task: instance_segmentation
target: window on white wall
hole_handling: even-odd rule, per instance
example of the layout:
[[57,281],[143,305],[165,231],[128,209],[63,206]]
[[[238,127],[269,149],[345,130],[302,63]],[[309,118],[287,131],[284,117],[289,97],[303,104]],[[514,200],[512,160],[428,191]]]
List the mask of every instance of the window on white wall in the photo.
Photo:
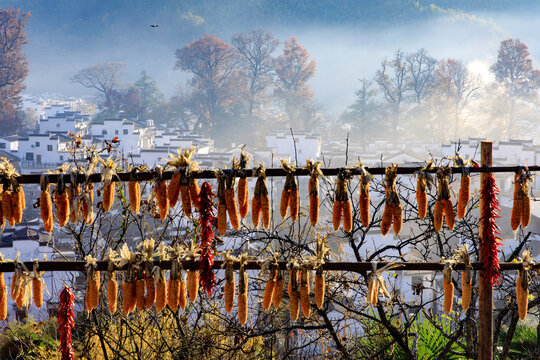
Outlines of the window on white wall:
[[129,134],[129,130],[127,129],[123,129],[123,135],[128,135]]
[[102,131],[102,135],[107,135],[107,130],[103,129]]
[[6,143],[0,143],[0,149],[5,149],[6,147]]
[[51,145],[47,145],[47,150],[49,151],[53,151],[53,146]]
[[115,135],[118,135],[119,134],[119,130],[115,130]]

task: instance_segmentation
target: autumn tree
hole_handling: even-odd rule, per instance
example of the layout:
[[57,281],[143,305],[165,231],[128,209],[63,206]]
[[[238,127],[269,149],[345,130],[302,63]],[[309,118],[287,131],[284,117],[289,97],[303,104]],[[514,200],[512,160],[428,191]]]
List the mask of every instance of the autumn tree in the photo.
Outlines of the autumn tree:
[[232,43],[239,52],[241,60],[241,67],[247,72],[247,79],[248,115],[252,115],[254,110],[259,108],[264,101],[265,93],[272,83],[273,67],[271,55],[279,45],[279,40],[275,39],[271,33],[259,29],[251,31],[247,34],[241,33],[235,35],[232,40]]
[[165,101],[165,97],[157,85],[157,82],[149,76],[147,72],[143,70],[139,78],[135,83],[135,85],[139,90],[141,100],[141,104],[140,115],[145,118],[151,117],[158,106],[162,106]]
[[191,105],[193,113],[199,118],[195,128],[204,128],[213,129],[234,101],[242,86],[240,76],[237,70],[239,59],[236,49],[215,36],[207,35],[181,48],[176,50],[176,68],[192,74],[191,84],[193,92],[192,96],[195,101]]
[[283,52],[274,62],[277,79],[277,88],[275,92],[278,98],[284,105],[285,111],[291,124],[295,126],[309,126],[309,122],[313,121],[315,110],[312,101],[313,95],[307,83],[314,75],[316,70],[316,64],[314,60],[310,60],[308,51],[298,43],[296,37],[292,37],[285,42]]
[[439,117],[443,124],[445,116],[449,116],[450,120],[453,120],[454,126],[453,132],[454,138],[458,138],[463,119],[462,117],[464,108],[470,103],[479,88],[475,80],[462,62],[455,59],[447,59],[439,61],[435,72],[437,80],[437,87],[439,96],[436,101],[442,100],[441,104],[447,108],[441,108]]
[[526,101],[537,97],[537,90],[540,85],[540,71],[533,68],[528,47],[517,39],[508,39],[501,42],[498,52],[497,62],[490,67],[490,71],[494,74],[497,81],[504,89],[510,101],[510,106],[508,111],[507,132],[507,136],[512,136],[515,122],[515,114],[516,100]]
[[410,88],[414,94],[414,98],[417,103],[421,103],[425,98],[429,96],[435,85],[435,70],[437,66],[437,60],[429,55],[427,51],[423,48],[415,52],[407,55],[405,59],[410,78]]
[[381,61],[381,68],[377,72],[374,79],[382,93],[390,108],[391,112],[391,127],[394,133],[397,133],[400,120],[401,106],[407,99],[407,95],[411,85],[409,78],[410,76],[406,60],[406,55],[402,50],[397,50],[393,58],[389,59],[387,58]]
[[22,124],[17,113],[18,104],[20,100],[20,94],[25,87],[24,81],[28,73],[28,64],[25,56],[22,52],[23,46],[27,43],[25,29],[27,19],[30,17],[30,13],[22,13],[18,10],[13,9],[3,10],[0,9],[0,118],[2,122],[0,134],[8,134],[16,132]]
[[113,106],[113,96],[120,87],[120,77],[126,64],[121,62],[105,62],[103,63],[98,63],[81,70],[71,78],[72,82],[80,84],[85,87],[97,90],[102,98],[102,106],[109,109]]

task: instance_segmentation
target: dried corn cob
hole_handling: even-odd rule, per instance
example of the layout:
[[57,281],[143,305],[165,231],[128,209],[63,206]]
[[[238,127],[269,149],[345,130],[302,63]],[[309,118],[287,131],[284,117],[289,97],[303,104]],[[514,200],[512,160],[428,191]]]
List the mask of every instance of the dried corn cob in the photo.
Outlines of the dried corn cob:
[[81,206],[81,189],[77,182],[77,173],[71,173],[70,178],[70,186],[66,189],[68,197],[68,200],[70,204],[70,209],[69,220],[73,223],[78,222],[79,218],[79,214]]
[[166,281],[163,270],[161,270],[161,275],[157,281],[156,286],[156,312],[160,313],[167,304],[167,288]]
[[115,161],[110,158],[105,161],[99,157],[98,159],[101,163],[103,167],[102,182],[103,180],[102,203],[102,207],[105,212],[109,211],[114,203],[115,191],[115,182],[113,181],[113,177],[116,176],[115,170],[117,165]]
[[173,174],[171,179],[169,183],[168,192],[169,206],[174,207],[175,206],[178,200],[180,193],[180,184],[182,176],[182,175],[179,168],[177,168],[177,169]]
[[21,222],[23,215],[23,211],[25,207],[25,200],[24,191],[21,185],[14,185],[15,189],[11,196],[12,211],[12,215],[13,219],[16,224]]
[[100,274],[97,270],[97,259],[93,258],[90,254],[85,257],[86,264],[85,266],[87,271],[86,290],[86,294],[85,309],[89,312],[98,307],[99,301]]
[[443,271],[443,278],[444,300],[444,310],[446,314],[449,314],[452,308],[454,291],[454,285],[452,279],[452,263],[449,261],[445,263],[445,267]]
[[323,308],[325,292],[325,277],[323,271],[323,265],[325,262],[324,258],[330,251],[326,244],[326,237],[321,236],[317,234],[316,250],[315,263],[314,267],[315,271],[315,282],[314,293],[315,301],[317,308],[321,309]]
[[318,222],[319,214],[319,177],[325,177],[320,169],[322,163],[318,162],[308,159],[304,168],[310,172],[310,179],[308,184],[309,208],[310,222],[312,226],[316,226]]
[[402,212],[403,214],[403,208],[401,204],[399,204],[393,206],[393,218],[392,216],[393,229],[396,236],[400,233],[402,227],[403,217]]
[[190,198],[191,202],[196,209],[199,210],[200,208],[200,200],[199,196],[200,192],[200,188],[198,183],[197,180],[189,175],[189,179],[190,178],[188,187],[189,187]]
[[442,200],[443,208],[443,213],[445,217],[446,223],[449,230],[453,230],[454,228],[455,222],[455,218],[452,201],[451,199],[446,199],[448,200]]
[[468,247],[466,244],[461,247],[455,251],[455,257],[456,262],[465,264],[465,268],[462,273],[462,310],[467,311],[470,305],[472,293],[472,282],[471,271],[472,267],[470,261]]
[[392,224],[394,211],[394,205],[392,204],[386,204],[383,213],[380,226],[381,230],[381,235],[386,236],[389,232]]
[[298,184],[296,178],[294,177],[295,167],[291,165],[285,160],[281,160],[281,165],[287,174],[283,191],[280,203],[280,213],[283,219],[285,218],[289,209],[291,218],[294,222],[297,219],[299,210],[299,203]]
[[225,235],[227,228],[227,210],[226,189],[226,185],[225,183],[227,179],[222,170],[216,170],[215,173],[218,180],[218,191],[217,195],[218,201],[218,230],[221,235]]
[[440,228],[438,223],[439,219],[438,208],[436,207],[440,205],[442,214],[446,220],[447,227],[452,231],[454,227],[455,217],[452,202],[450,198],[449,178],[453,170],[449,167],[438,168],[437,173],[438,187],[437,200],[434,211],[434,226],[436,231],[439,231],[442,226],[442,219],[441,221]]
[[334,230],[336,231],[339,229],[343,212],[343,203],[340,201],[336,199],[334,202],[333,207],[332,218],[332,222]]
[[349,200],[342,203],[343,221],[343,227],[345,232],[351,232],[352,230],[353,223],[352,208],[350,200]]
[[179,281],[179,290],[178,305],[181,309],[185,309],[187,305],[186,282],[182,277]]
[[[397,189],[397,164],[391,164],[391,166],[385,170],[384,187],[385,185],[385,208],[381,222],[381,233],[385,236],[390,231],[390,225],[394,224],[394,231],[397,236],[396,230],[401,230],[402,215],[401,217],[402,209],[400,203],[399,195]],[[393,223],[399,221],[397,224]]]
[[311,309],[309,297],[310,287],[310,283],[309,285],[310,280],[309,271],[304,267],[300,272],[300,290],[299,290],[301,309],[302,307],[302,312],[305,318],[309,318],[311,313]]
[[123,311],[125,316],[127,316],[131,311],[131,305],[133,302],[133,287],[135,283],[131,280],[129,280],[123,284]]
[[94,187],[94,183],[86,183],[84,186],[85,189],[84,194],[82,201],[82,209],[83,217],[84,221],[88,224],[92,224],[94,218],[93,207]]
[[433,160],[431,159],[424,168],[417,172],[417,176],[416,198],[418,205],[418,214],[420,219],[424,219],[427,213],[427,190],[430,189],[433,181],[432,177],[428,171],[433,168]]
[[272,302],[272,300],[275,288],[276,282],[276,270],[273,266],[270,270],[269,278],[266,283],[265,289],[263,297],[263,306],[264,310],[268,310],[269,309]]
[[288,212],[290,197],[290,193],[289,189],[284,188],[282,191],[281,195],[280,206],[280,214],[283,219],[286,218]]
[[[40,205],[40,211],[41,215],[44,225],[46,231],[51,233],[53,225],[53,218],[52,201],[49,188],[48,175],[45,174],[41,176],[40,182],[41,186]],[[4,192],[2,195],[2,206],[4,203]],[[4,206],[4,216],[7,218]],[[8,211],[11,212],[10,208]]]
[[464,171],[461,178],[459,193],[457,211],[457,218],[462,219],[465,215],[466,210],[470,195],[470,178],[469,174]]
[[436,232],[440,231],[442,227],[443,219],[443,209],[444,207],[443,200],[436,200],[434,207],[434,228]]
[[143,276],[139,274],[139,278],[137,278],[135,283],[136,289],[136,306],[139,311],[143,310],[146,308],[146,304],[145,291],[146,282]]
[[10,226],[14,226],[15,225],[15,221],[13,215],[11,203],[12,203],[12,191],[9,189],[4,188],[4,190],[2,193],[2,204],[3,216]]
[[261,201],[262,197],[260,196],[254,195],[252,199],[252,221],[253,225],[257,230],[259,226],[259,220],[262,213]]
[[0,273],[0,321],[4,321],[7,317],[7,291],[5,282],[4,275],[3,273]]
[[247,304],[248,282],[248,275],[245,269],[245,265],[247,261],[247,254],[242,254],[240,257],[239,283],[238,288],[238,311],[239,323],[242,325],[246,324],[247,320]]
[[229,220],[233,229],[238,230],[240,224],[238,210],[234,192],[234,176],[228,177],[233,180],[226,180],[227,186],[225,193],[225,198],[227,211],[229,216]]
[[282,273],[279,269],[277,272],[277,274],[275,288],[273,293],[272,302],[272,303],[275,308],[279,308],[282,300],[284,285],[284,281]]
[[[239,209],[240,216],[243,220],[247,215],[249,207],[249,193],[248,188],[247,179],[245,175],[241,175],[238,182],[238,188],[237,192]],[[247,166],[249,162],[249,159],[242,148],[240,158],[237,164],[236,168],[243,170],[247,169]]]
[[109,278],[107,286],[107,290],[108,306],[111,314],[115,313],[117,309],[117,301],[118,287],[118,283],[116,279],[116,276],[114,272],[110,272],[109,274]]
[[374,177],[369,173],[367,171],[359,159],[359,166],[361,174],[360,183],[359,211],[362,225],[366,228],[369,227],[369,221],[370,213],[369,215],[370,197],[369,191],[371,179]]
[[235,273],[234,273],[232,260],[227,261],[226,257],[225,264],[225,278],[224,295],[225,309],[229,314],[232,310],[234,302],[235,284]]
[[56,190],[55,202],[57,215],[58,220],[60,227],[63,227],[67,224],[70,212],[70,203],[67,195],[65,189],[65,184],[62,176],[59,176],[59,181]]
[[[35,260],[33,270],[34,273],[32,277],[32,292],[35,304],[38,309],[43,305],[43,285],[44,287],[43,278],[44,272],[39,272],[38,267],[38,262],[39,261]],[[44,260],[46,261],[46,256],[44,256]]]
[[299,272],[298,268],[299,266],[297,262],[293,261],[288,264],[289,272],[289,280],[288,289],[290,305],[290,315],[292,320],[294,321],[298,318],[299,314],[299,306],[300,296],[298,280],[298,272]]
[[168,296],[168,300],[167,302],[170,309],[174,312],[178,310],[180,291],[180,279],[176,279],[170,278],[168,284],[168,291],[167,289]]
[[191,304],[195,302],[198,296],[199,282],[199,270],[195,269],[192,270],[188,269],[187,273],[188,291]]
[[150,274],[151,275],[145,275],[146,293],[145,301],[145,305],[146,309],[150,309],[154,304],[156,297],[156,288],[154,276]]
[[521,259],[522,265],[522,269],[518,270],[518,275],[516,283],[516,298],[518,307],[518,311],[519,319],[523,320],[526,317],[528,309],[529,293],[528,285],[529,283],[529,273],[531,266],[534,262],[534,261],[529,250],[524,250]]

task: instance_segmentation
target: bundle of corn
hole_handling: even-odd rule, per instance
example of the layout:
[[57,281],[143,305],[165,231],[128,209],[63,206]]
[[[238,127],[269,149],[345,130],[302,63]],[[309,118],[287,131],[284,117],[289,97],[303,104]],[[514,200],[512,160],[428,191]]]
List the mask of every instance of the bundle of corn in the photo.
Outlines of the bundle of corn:
[[64,227],[67,223],[69,219],[70,211],[70,204],[69,197],[64,179],[64,175],[69,168],[69,164],[63,164],[58,170],[58,180],[55,192],[55,201],[57,217],[60,227]]
[[29,300],[30,292],[28,288],[30,284],[29,283],[29,272],[24,263],[19,261],[20,257],[20,252],[17,252],[16,257],[14,261],[15,265],[14,273],[12,279],[10,292],[11,294],[11,298],[15,301],[17,308],[21,309],[29,304]]
[[[242,148],[239,161],[235,164],[234,169],[236,170],[240,170],[240,174],[238,182],[238,188],[237,193],[240,217],[243,219],[246,217],[249,209],[249,194],[247,181],[247,177],[243,171],[246,170],[250,160],[246,154],[244,153],[244,149]],[[234,158],[233,163],[234,165]]]
[[231,225],[234,230],[238,230],[240,225],[238,209],[237,203],[235,197],[234,189],[235,179],[234,170],[223,170],[222,173],[225,179],[224,182],[225,187],[224,192],[225,204],[226,202],[226,208]]
[[78,172],[74,168],[70,175],[70,181],[69,185],[66,189],[66,193],[67,193],[70,211],[69,216],[69,221],[76,224],[79,220],[81,205],[82,198],[81,197],[81,187],[77,182]]
[[195,242],[191,242],[188,248],[184,251],[183,256],[184,260],[188,261],[187,272],[187,288],[189,296],[190,302],[193,303],[195,302],[198,296],[199,286],[199,263],[198,261],[201,255],[201,248]]
[[268,280],[266,281],[265,288],[263,296],[263,306],[264,310],[268,310],[273,302],[273,299],[276,292],[277,282],[278,273],[280,272],[279,265],[278,261],[279,253],[275,252],[271,252],[272,256],[264,260],[261,267],[262,273],[268,272],[269,274]]
[[124,243],[120,250],[120,256],[117,260],[117,266],[121,268],[126,267],[124,282],[123,287],[123,301],[122,305],[123,311],[125,316],[128,316],[130,312],[134,311],[137,305],[136,271],[136,258],[135,254],[130,251],[126,243]]
[[270,202],[268,190],[266,183],[266,175],[264,166],[260,163],[255,172],[257,179],[254,191],[254,195],[252,201],[252,221],[255,228],[259,228],[259,221],[262,215],[263,228],[268,229],[270,225]]
[[26,206],[25,194],[22,187],[18,182],[17,178],[19,175],[14,167],[7,159],[3,158],[0,164],[0,174],[5,178],[4,187],[4,191],[1,197],[3,218],[12,226],[22,221],[23,212]]
[[238,296],[238,313],[239,323],[242,325],[246,324],[247,320],[247,316],[248,282],[248,275],[245,266],[247,263],[248,257],[246,253],[239,255],[240,266],[239,273]]
[[224,259],[223,261],[222,268],[225,268],[225,284],[223,289],[224,295],[225,309],[229,314],[232,310],[234,302],[235,286],[235,275],[233,267],[235,262],[239,262],[239,259],[231,255],[233,250],[229,250],[229,251],[221,253]]
[[303,168],[308,170],[310,174],[310,179],[308,184],[309,204],[309,210],[310,222],[312,226],[316,226],[318,222],[319,214],[319,178],[324,178],[324,174],[322,172],[320,168],[322,164],[321,162],[315,162],[310,159],[306,159],[306,166]]
[[169,185],[169,198],[170,206],[173,207],[177,202],[180,195],[181,198],[183,211],[186,216],[191,216],[192,212],[192,203],[196,209],[199,209],[199,186],[196,179],[192,175],[193,172],[198,170],[198,163],[193,161],[192,158],[195,155],[196,151],[192,146],[190,148],[183,151],[178,147],[178,155],[169,154],[170,158],[167,162],[167,165],[171,166],[175,169]]
[[159,210],[159,213],[161,221],[165,220],[168,214],[169,208],[169,200],[167,187],[167,183],[162,177],[163,170],[161,166],[157,165],[154,169],[153,174],[154,172],[154,189],[153,187],[154,197],[156,198]]
[[92,310],[96,309],[99,303],[100,274],[97,268],[97,259],[91,256],[92,255],[87,255],[84,260],[86,261],[85,267],[87,280],[86,281],[86,287],[85,308],[87,312],[91,312]]
[[527,167],[519,168],[518,174],[515,177],[514,199],[511,217],[511,226],[514,231],[520,226],[524,227],[528,226],[531,217],[530,206],[530,194],[529,196],[530,183],[533,180]]
[[300,266],[299,262],[295,260],[291,260],[287,265],[287,267],[289,274],[288,292],[290,304],[290,315],[292,320],[294,321],[298,318],[299,314],[299,307],[300,295],[298,279],[299,278]]
[[[33,266],[32,287],[32,292],[35,304],[38,309],[43,305],[43,289],[45,285],[44,283],[43,276],[46,272],[40,272],[38,268],[39,261],[36,259]],[[46,255],[44,255],[44,261],[48,261]]]
[[217,193],[218,203],[217,224],[218,230],[221,235],[225,235],[227,230],[227,207],[225,191],[226,185],[226,181],[227,177],[221,169],[217,169],[219,170],[215,170],[215,175],[217,179],[218,183],[218,191]]
[[138,215],[140,211],[141,199],[141,190],[140,183],[137,179],[137,172],[144,171],[146,167],[143,165],[137,167],[133,167],[130,172],[130,179],[128,183],[128,194],[130,206],[131,210],[134,215]]
[[[4,275],[4,273],[0,272],[0,321],[4,321],[7,317],[7,290]],[[0,264],[4,262],[4,258],[3,254],[0,253]]]
[[362,225],[366,228],[370,227],[369,226],[369,221],[370,215],[369,211],[370,201],[370,195],[369,193],[370,183],[374,176],[368,172],[365,168],[359,158],[359,168],[361,176],[360,181],[359,209],[360,217]]
[[284,187],[282,191],[281,199],[280,204],[280,213],[282,218],[285,219],[287,215],[289,208],[290,210],[290,216],[293,221],[297,219],[299,211],[299,199],[298,184],[296,179],[294,175],[296,168],[290,164],[285,160],[281,160],[281,166],[286,173],[287,173]]
[[455,251],[455,256],[454,258],[456,262],[465,264],[465,269],[462,274],[462,310],[467,311],[470,305],[472,293],[472,277],[471,273],[472,267],[470,262],[470,258],[467,243]]
[[326,244],[326,237],[318,234],[317,235],[316,254],[314,263],[315,277],[314,292],[315,302],[318,308],[321,309],[323,308],[325,292],[325,276],[323,270],[323,266],[325,262],[324,258],[330,253],[330,250]]
[[534,261],[529,250],[524,250],[522,254],[522,258],[519,260],[522,264],[522,269],[518,270],[518,276],[516,282],[516,298],[518,309],[519,319],[523,320],[526,317],[528,309],[529,293],[528,287],[529,281],[529,272]]
[[472,162],[469,160],[465,161],[460,154],[456,153],[456,156],[452,158],[454,162],[455,166],[462,168],[462,173],[460,183],[460,187],[458,196],[457,213],[457,218],[462,219],[465,215],[467,207],[468,202],[470,197],[470,171],[468,166]]
[[116,176],[116,169],[117,165],[115,160],[108,158],[105,162],[101,157],[97,157],[98,161],[102,164],[103,170],[101,177],[103,185],[102,192],[102,207],[105,212],[109,211],[114,203],[115,193],[115,183],[112,178]]
[[[167,304],[167,283],[165,275],[165,270],[159,267],[156,267],[155,277],[156,289],[156,298],[155,302],[156,306],[156,312],[160,313]],[[168,258],[166,245],[162,241],[158,246],[157,254],[160,262],[167,260]]]
[[155,240],[153,239],[145,239],[139,246],[143,260],[142,265],[146,290],[145,305],[146,309],[150,309],[153,305],[156,299],[156,291],[153,260],[154,256]]
[[380,226],[382,235],[385,236],[389,233],[391,224],[393,224],[393,229],[396,236],[399,235],[402,225],[402,216],[403,208],[400,202],[399,195],[397,189],[397,164],[391,164],[391,167],[385,169],[385,176],[384,180],[385,192],[385,206]]
[[444,310],[446,314],[449,314],[452,308],[453,302],[454,290],[454,286],[452,276],[452,268],[455,262],[454,260],[444,260],[443,280],[444,300]]
[[427,213],[427,190],[431,190],[431,187],[434,181],[432,175],[427,171],[433,169],[433,158],[427,164],[427,165],[417,172],[417,177],[416,198],[418,206],[418,215],[420,219],[424,219]]
[[338,171],[335,195],[335,200],[333,206],[333,212],[332,217],[333,227],[336,232],[340,228],[341,218],[343,218],[343,227],[345,232],[351,232],[353,223],[352,210],[351,203],[348,196],[347,185],[351,177],[351,171],[346,169],[342,168]]
[[[53,216],[52,201],[51,197],[50,190],[49,178],[47,174],[42,174],[40,180],[41,191],[40,198],[40,209],[41,217],[43,221],[45,230],[50,233],[53,229]],[[6,211],[4,211],[4,216],[6,216]],[[2,206],[4,203],[2,200]]]
[[450,197],[449,178],[452,172],[451,167],[442,167],[437,170],[437,176],[438,186],[437,199],[434,208],[434,229],[438,232],[441,230],[444,216],[448,229],[453,230],[454,229],[455,219],[454,211],[452,201]]
[[171,265],[170,278],[168,283],[167,296],[167,302],[169,307],[173,312],[177,312],[179,305],[183,310],[187,303],[185,284],[182,274],[182,265],[181,258],[184,250],[178,243],[175,247],[169,248],[169,256],[171,260]]
[[118,284],[116,277],[115,267],[118,260],[116,251],[110,249],[105,259],[108,263],[107,275],[108,275],[107,291],[108,307],[111,314],[115,313],[117,309]]
[[368,273],[367,277],[368,289],[366,301],[373,306],[376,306],[378,302],[378,296],[379,292],[390,299],[392,298],[386,286],[385,281],[382,275],[385,271],[388,271],[400,267],[401,265],[396,263],[396,261],[392,261],[381,268],[377,270],[377,263],[375,262],[372,263],[372,271]]

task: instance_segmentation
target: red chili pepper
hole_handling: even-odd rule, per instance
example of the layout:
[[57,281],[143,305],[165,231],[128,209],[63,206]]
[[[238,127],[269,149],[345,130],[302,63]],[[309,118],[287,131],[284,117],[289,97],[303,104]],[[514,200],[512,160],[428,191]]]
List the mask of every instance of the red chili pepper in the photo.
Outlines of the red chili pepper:
[[483,206],[481,210],[480,222],[482,223],[482,233],[480,239],[482,244],[481,249],[481,257],[483,262],[484,274],[489,280],[491,285],[500,284],[501,277],[498,257],[499,247],[503,245],[502,240],[498,235],[500,235],[499,228],[496,223],[496,219],[500,217],[500,213],[499,202],[497,198],[500,192],[497,186],[493,175],[490,175],[485,181],[481,196]]
[[215,275],[212,269],[214,262],[212,250],[213,228],[216,224],[216,219],[214,215],[214,205],[212,200],[215,196],[212,191],[211,185],[207,182],[204,182],[201,187],[200,194],[200,208],[199,212],[200,216],[201,238],[201,255],[199,260],[200,276],[200,282],[204,291],[206,291],[209,296],[212,294],[215,283],[216,285]]
[[62,355],[61,360],[75,360],[71,333],[75,325],[74,318],[75,320],[73,309],[75,296],[69,287],[66,285],[60,294],[60,299],[58,311],[58,317],[57,322],[59,325],[57,330],[60,335],[60,345],[59,349]]

